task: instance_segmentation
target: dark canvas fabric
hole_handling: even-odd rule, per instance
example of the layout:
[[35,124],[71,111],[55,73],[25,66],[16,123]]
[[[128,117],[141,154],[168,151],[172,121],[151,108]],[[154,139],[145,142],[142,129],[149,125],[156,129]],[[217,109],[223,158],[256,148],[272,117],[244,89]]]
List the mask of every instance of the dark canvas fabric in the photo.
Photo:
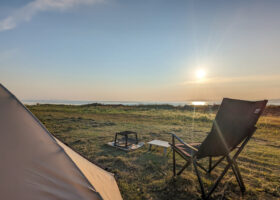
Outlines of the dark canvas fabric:
[[248,101],[224,98],[213,123],[211,131],[199,148],[197,155],[197,159],[209,156],[221,156],[225,155],[229,152],[239,144],[249,135],[253,132],[256,124],[266,105],[267,100],[261,101]]

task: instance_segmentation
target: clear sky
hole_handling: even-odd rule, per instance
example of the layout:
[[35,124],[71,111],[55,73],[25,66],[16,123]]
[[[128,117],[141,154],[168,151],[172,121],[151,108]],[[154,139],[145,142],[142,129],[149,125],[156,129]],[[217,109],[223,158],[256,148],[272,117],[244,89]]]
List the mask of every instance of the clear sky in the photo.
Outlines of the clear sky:
[[178,0],[0,0],[0,82],[22,99],[98,100],[159,101],[210,100],[219,100],[223,97],[228,97],[246,99],[275,99],[280,97],[280,0],[236,0],[232,1]]

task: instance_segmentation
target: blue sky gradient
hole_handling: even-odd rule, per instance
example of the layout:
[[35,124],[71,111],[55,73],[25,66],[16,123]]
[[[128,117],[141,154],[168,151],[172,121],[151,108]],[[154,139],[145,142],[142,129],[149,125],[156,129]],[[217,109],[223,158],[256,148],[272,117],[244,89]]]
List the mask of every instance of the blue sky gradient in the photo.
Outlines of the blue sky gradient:
[[[279,57],[280,47],[280,2],[271,0],[266,1],[250,0],[241,1],[157,0],[61,0],[57,1],[49,0],[7,1],[0,1],[0,81],[22,99],[103,100],[166,101],[201,100],[219,100],[223,97],[229,97],[245,99],[253,99],[264,98],[271,99],[280,98],[280,61]],[[195,77],[195,70],[203,68],[206,72],[205,80],[198,82]]]

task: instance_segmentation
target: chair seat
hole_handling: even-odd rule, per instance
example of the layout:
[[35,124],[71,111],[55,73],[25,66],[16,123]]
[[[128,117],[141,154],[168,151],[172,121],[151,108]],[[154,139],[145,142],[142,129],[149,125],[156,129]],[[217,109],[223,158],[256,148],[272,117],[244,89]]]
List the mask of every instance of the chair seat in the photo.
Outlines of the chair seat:
[[[176,144],[175,146],[184,154],[188,157],[192,157],[193,154],[194,156],[195,151],[189,147],[184,145],[185,144]],[[198,149],[201,144],[202,143],[190,143],[189,145],[197,149]]]

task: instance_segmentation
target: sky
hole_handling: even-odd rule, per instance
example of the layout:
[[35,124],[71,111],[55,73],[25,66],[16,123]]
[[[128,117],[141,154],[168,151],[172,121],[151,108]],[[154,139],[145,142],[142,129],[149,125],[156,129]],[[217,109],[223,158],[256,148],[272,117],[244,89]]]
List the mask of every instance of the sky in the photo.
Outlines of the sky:
[[81,100],[104,101],[178,101],[201,100],[220,100],[225,97],[253,100],[258,99],[280,99],[280,0],[238,0],[232,1],[214,0],[208,1],[200,0],[43,0],[0,0],[0,82],[22,100]]

